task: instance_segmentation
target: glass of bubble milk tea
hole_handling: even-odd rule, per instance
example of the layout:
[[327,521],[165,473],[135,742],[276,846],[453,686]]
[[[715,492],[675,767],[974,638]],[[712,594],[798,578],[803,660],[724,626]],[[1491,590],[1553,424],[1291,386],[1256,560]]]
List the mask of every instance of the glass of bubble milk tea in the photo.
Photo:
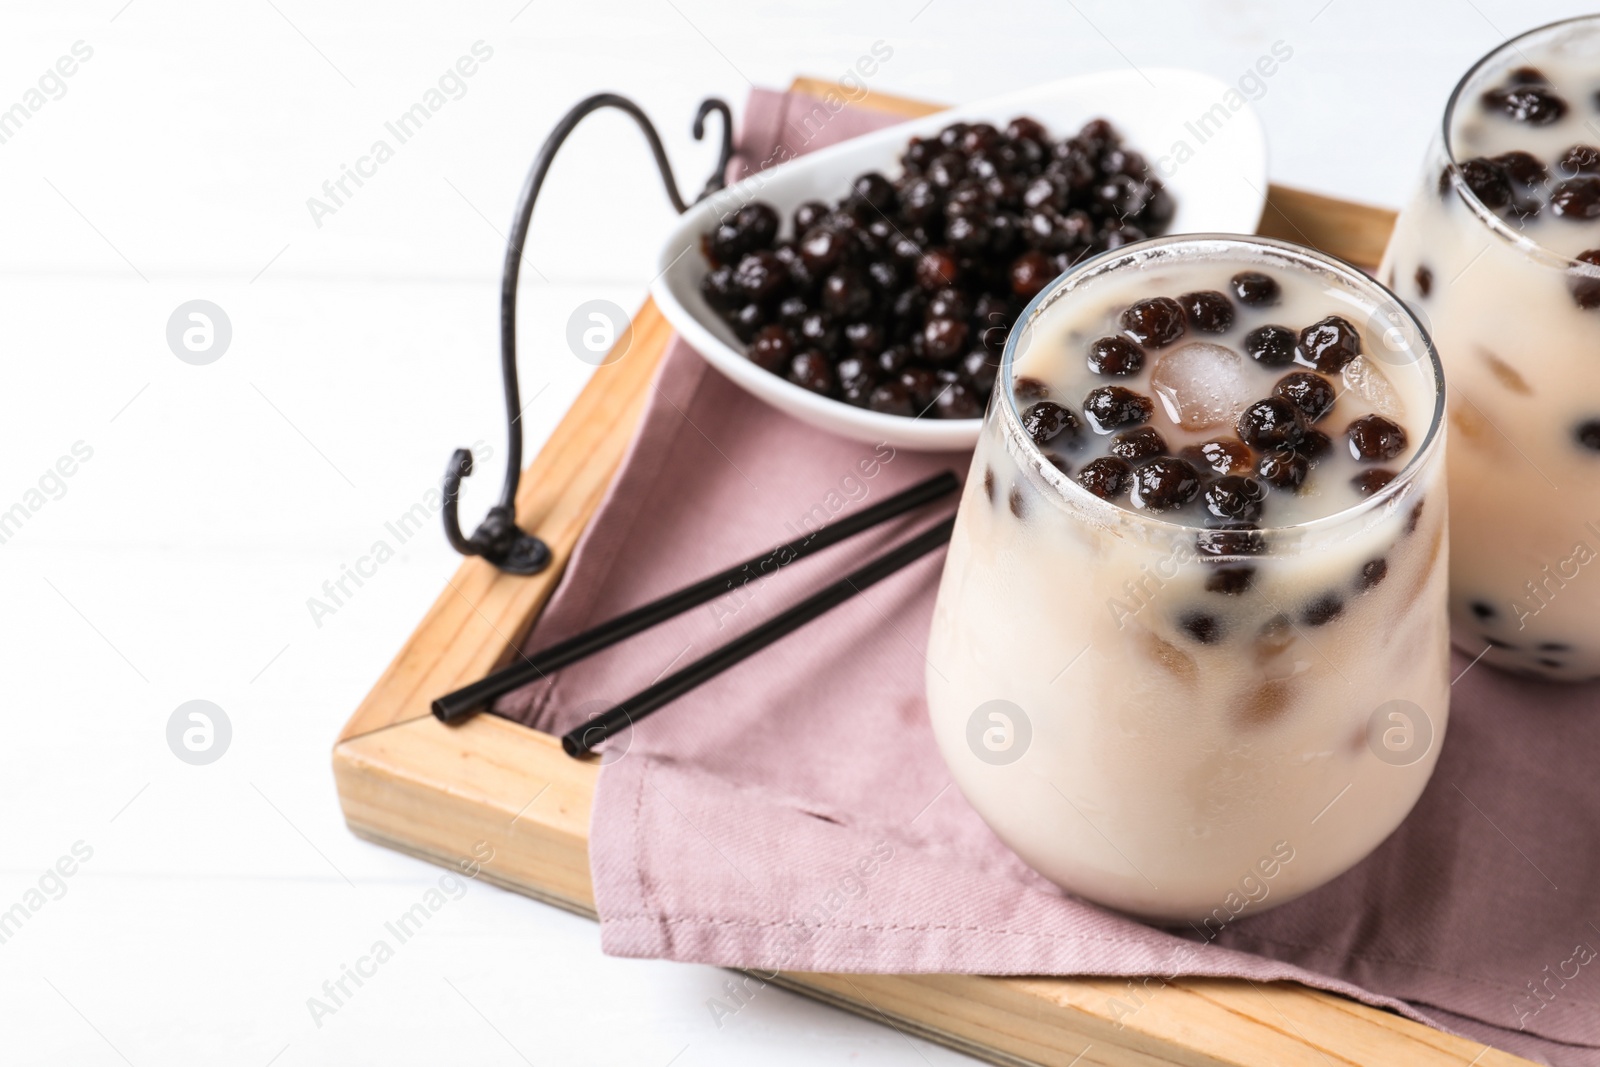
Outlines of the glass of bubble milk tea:
[[1436,343],[1450,380],[1452,555],[1450,606],[1457,645],[1494,666],[1557,680],[1600,678],[1600,569],[1588,566],[1600,556],[1600,16],[1546,26],[1508,42],[1476,63],[1452,94],[1414,198],[1401,214],[1379,275],[1416,311]]
[[960,789],[1000,838],[1038,872],[1083,898],[1152,920],[1218,924],[1289,900],[1337,876],[1373,850],[1411,809],[1431,774],[1446,726],[1448,685],[1443,386],[1429,340],[1389,291],[1349,265],[1308,250],[1255,237],[1179,236],[1140,242],[1080,264],[1038,294],[1014,327],[966,484],[939,591],[927,658],[927,695],[936,739]]

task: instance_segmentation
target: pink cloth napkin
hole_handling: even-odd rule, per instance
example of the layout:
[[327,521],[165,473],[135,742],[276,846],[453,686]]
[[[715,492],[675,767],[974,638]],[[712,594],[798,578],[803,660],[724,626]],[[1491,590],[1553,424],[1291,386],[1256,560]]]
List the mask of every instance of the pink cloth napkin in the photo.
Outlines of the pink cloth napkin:
[[[935,553],[734,668],[609,744],[590,827],[592,872],[606,952],[764,970],[1245,977],[1256,981],[1293,980],[1383,1006],[1546,1063],[1600,1066],[1600,775],[1600,690],[1517,681],[1459,657],[1450,728],[1433,781],[1408,821],[1364,863],[1319,891],[1278,909],[1231,923],[1210,943],[1191,930],[1163,931],[1067,896],[1027,868],[996,839],[956,791],[931,739],[923,698],[923,653],[942,553]],[[853,442],[806,427],[752,399],[675,341],[633,448],[528,645],[539,648],[871,502],[944,468],[966,475],[968,455],[924,455]],[[931,521],[936,507],[803,561],[504,699],[497,712],[559,734],[744,631]],[[757,90],[748,105],[740,151],[748,166],[831,143],[892,121],[845,108],[820,125],[792,121],[825,104]]]

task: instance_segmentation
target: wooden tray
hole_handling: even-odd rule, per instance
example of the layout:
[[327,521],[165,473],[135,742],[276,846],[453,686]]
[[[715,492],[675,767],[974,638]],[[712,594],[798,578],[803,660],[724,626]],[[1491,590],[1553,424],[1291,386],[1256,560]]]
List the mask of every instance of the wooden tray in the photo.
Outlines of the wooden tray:
[[[506,577],[478,559],[467,559],[339,735],[332,760],[346,822],[358,836],[449,867],[484,840],[494,847],[494,859],[481,878],[588,917],[595,917],[586,839],[599,766],[567,759],[555,738],[490,714],[447,728],[429,713],[431,699],[487,673],[510,659],[555,586],[576,541],[613,476],[650,393],[649,384],[672,332],[648,300],[634,319],[631,347],[625,357],[599,367],[524,476],[517,502],[518,520],[549,543],[555,560],[546,573],[530,578]],[[1189,978],[1171,982],[1120,1025],[1108,1009],[1111,1000],[1131,995],[1125,979],[998,978],[964,975],[855,975],[783,972],[776,984],[998,1064],[1329,1066],[1333,1064],[1512,1065],[1528,1061],[1354,1002],[1293,984]],[[1313,246],[1361,265],[1376,264],[1394,222],[1393,212],[1272,186],[1260,233]],[[802,78],[792,88],[821,97],[833,91],[856,104],[910,117],[936,112],[937,106]]]

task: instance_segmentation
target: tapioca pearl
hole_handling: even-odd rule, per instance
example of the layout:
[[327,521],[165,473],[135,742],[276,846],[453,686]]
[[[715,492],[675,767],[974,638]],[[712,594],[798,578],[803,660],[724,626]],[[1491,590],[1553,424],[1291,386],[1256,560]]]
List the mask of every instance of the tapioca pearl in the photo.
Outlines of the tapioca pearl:
[[1103,337],[1094,341],[1090,346],[1087,358],[1088,368],[1094,373],[1112,376],[1127,376],[1137,373],[1143,366],[1145,357],[1143,349],[1129,339],[1121,337]]
[[1013,383],[1013,391],[1016,398],[1020,401],[1027,401],[1042,400],[1048,397],[1050,390],[1044,382],[1034,378],[1025,376],[1016,378]]
[[1491,157],[1490,161],[1500,167],[1505,174],[1515,183],[1530,187],[1542,185],[1549,179],[1549,170],[1541,160],[1526,151],[1515,150]]
[[1394,472],[1380,468],[1365,470],[1351,478],[1350,483],[1359,495],[1363,497],[1368,497],[1378,492],[1393,480],[1395,476]]
[[1176,300],[1166,297],[1157,297],[1136,302],[1123,311],[1120,318],[1120,325],[1132,339],[1145,348],[1161,348],[1176,341],[1184,332],[1186,324],[1183,310]]
[[1188,612],[1179,619],[1179,627],[1190,637],[1202,644],[1214,644],[1222,640],[1224,633],[1222,625],[1215,616],[1204,612]]
[[1265,540],[1253,523],[1227,523],[1216,528],[1199,531],[1196,537],[1196,551],[1204,559],[1232,559],[1262,555],[1266,549]]
[[1200,478],[1197,471],[1186,461],[1173,457],[1163,457],[1151,461],[1133,472],[1131,487],[1131,499],[1135,506],[1145,510],[1160,512],[1183,507],[1192,501],[1200,491]]
[[992,467],[986,467],[984,473],[983,482],[982,482],[985,495],[989,503],[993,504],[994,500],[994,473]]
[[867,406],[870,410],[881,413],[908,417],[914,415],[913,404],[909,393],[900,381],[882,382],[873,387],[867,398]]
[[1550,204],[1552,212],[1559,218],[1581,221],[1585,221],[1600,217],[1600,177],[1582,176],[1557,183],[1551,195]]
[[1600,451],[1600,419],[1589,419],[1579,424],[1574,430],[1574,438],[1581,447],[1593,451]]
[[1083,409],[1095,431],[1102,433],[1108,433],[1120,427],[1137,425],[1147,421],[1153,412],[1154,405],[1150,398],[1121,386],[1102,386],[1090,391],[1084,399]]
[[1111,440],[1108,450],[1111,455],[1133,462],[1161,455],[1167,452],[1166,443],[1159,432],[1152,427],[1144,426],[1117,434]]
[[1571,650],[1571,646],[1565,643],[1559,642],[1541,642],[1538,646],[1538,650],[1546,652],[1565,652]]
[[1312,461],[1316,461],[1330,452],[1332,448],[1331,438],[1324,432],[1314,429],[1307,429],[1302,431],[1298,440],[1293,447],[1293,451]]
[[1223,293],[1212,290],[1183,293],[1177,299],[1190,327],[1198,332],[1218,334],[1227,332],[1233,325],[1235,312],[1231,302]]
[[1230,280],[1230,285],[1236,298],[1243,304],[1252,307],[1266,307],[1277,303],[1280,298],[1281,290],[1277,281],[1264,273],[1246,270],[1235,275]]
[[1257,464],[1256,471],[1261,480],[1277,489],[1298,491],[1309,475],[1310,465],[1308,457],[1289,449],[1280,449],[1263,454]]
[[1512,201],[1512,191],[1510,179],[1503,168],[1488,159],[1476,158],[1466,160],[1459,165],[1458,172],[1463,183],[1474,197],[1491,210],[1502,210]]
[[1420,522],[1424,509],[1425,500],[1419,500],[1412,509],[1408,518],[1405,530],[1406,534],[1411,534],[1415,532]]
[[1569,177],[1600,172],[1600,147],[1579,144],[1569,147],[1556,164],[1558,172],[1564,177]]
[[1497,616],[1497,611],[1490,603],[1483,601],[1474,601],[1469,604],[1469,609],[1476,618],[1486,621],[1493,619]]
[[1226,520],[1245,522],[1253,522],[1260,518],[1267,491],[1263,484],[1251,478],[1235,475],[1226,475],[1212,482],[1204,490],[1203,496],[1206,510],[1215,517]]
[[1252,450],[1237,439],[1221,438],[1183,447],[1180,453],[1181,457],[1203,471],[1208,469],[1218,475],[1249,473],[1254,468],[1255,458]]
[[1420,297],[1426,298],[1431,295],[1433,280],[1432,270],[1426,265],[1422,264],[1417,267],[1413,276],[1414,285]]
[[1388,573],[1388,566],[1385,558],[1378,558],[1367,561],[1362,566],[1354,583],[1358,591],[1365,592],[1370,590],[1382,582]]
[[1567,101],[1547,84],[1530,84],[1511,85],[1486,91],[1480,98],[1482,105],[1492,112],[1497,112],[1517,122],[1535,126],[1545,126],[1559,121],[1568,111]]
[[1342,614],[1345,605],[1342,597],[1332,592],[1322,595],[1309,603],[1302,609],[1300,617],[1304,624],[1313,627],[1319,627],[1327,624]]
[[1026,517],[1026,502],[1020,487],[1013,487],[1008,496],[1008,508],[1015,518],[1022,519]]
[[1203,587],[1208,591],[1230,596],[1240,596],[1249,590],[1252,584],[1256,568],[1246,565],[1212,565],[1208,569]]
[[1584,273],[1582,267],[1575,267],[1569,270],[1568,277],[1569,290],[1576,304],[1582,309],[1589,310],[1600,307],[1600,249],[1590,249],[1579,253],[1574,257],[1577,262],[1596,269],[1591,273]]
[[1095,495],[1108,500],[1116,499],[1128,490],[1132,469],[1126,461],[1114,456],[1102,456],[1090,461],[1079,472],[1077,478],[1079,484]]
[[1361,353],[1360,334],[1347,319],[1336,315],[1327,317],[1303,329],[1300,334],[1298,356],[1323,373],[1338,373]]
[[1546,657],[1539,657],[1536,662],[1541,666],[1551,669],[1558,669],[1562,668],[1566,665],[1561,661]]
[[1253,329],[1245,337],[1243,343],[1244,352],[1254,361],[1264,366],[1286,366],[1294,361],[1298,337],[1293,331],[1283,326],[1270,324]]
[[1408,439],[1406,433],[1402,427],[1386,417],[1373,414],[1356,419],[1347,427],[1346,435],[1351,456],[1359,462],[1374,462],[1394,459],[1406,450]]
[[1300,426],[1299,411],[1288,401],[1278,397],[1268,397],[1253,403],[1238,417],[1236,428],[1239,437],[1246,445],[1259,450],[1270,450],[1290,447],[1298,437]]
[[983,408],[976,392],[964,381],[949,382],[936,396],[934,404],[937,416],[946,419],[974,419],[983,415]]
[[1485,635],[1482,639],[1490,646],[1497,649],[1508,651],[1517,651],[1519,647],[1514,644],[1492,636]]
[[808,350],[792,357],[788,370],[787,380],[819,395],[830,396],[836,391],[837,382],[833,367],[822,352],[817,350]]
[[1070,442],[1079,435],[1080,423],[1076,416],[1068,409],[1052,401],[1044,400],[1033,404],[1023,412],[1021,421],[1024,430],[1035,444],[1041,447],[1057,442],[1058,446]]
[[1316,422],[1330,411],[1338,396],[1330,382],[1319,374],[1302,370],[1287,375],[1274,384],[1273,395],[1288,401],[1296,407],[1308,422]]

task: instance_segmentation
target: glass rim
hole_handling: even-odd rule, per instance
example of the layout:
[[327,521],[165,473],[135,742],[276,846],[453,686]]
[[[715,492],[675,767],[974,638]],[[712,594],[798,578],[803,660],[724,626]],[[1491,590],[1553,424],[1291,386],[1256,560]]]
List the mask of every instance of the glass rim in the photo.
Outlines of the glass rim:
[[1445,421],[1447,385],[1442,365],[1431,336],[1402,299],[1376,278],[1345,261],[1314,249],[1262,236],[1216,233],[1187,233],[1146,239],[1088,257],[1053,279],[1023,309],[1007,337],[992,402],[1005,424],[1005,433],[1025,451],[1028,466],[1054,490],[1061,503],[1080,514],[1120,523],[1133,523],[1171,534],[1198,534],[1215,528],[1164,519],[1161,514],[1130,507],[1096,496],[1055,465],[1024,430],[1013,386],[1020,340],[1049,306],[1074,288],[1087,275],[1108,272],[1157,250],[1187,245],[1262,250],[1287,262],[1333,274],[1356,290],[1382,296],[1385,301],[1374,301],[1374,311],[1391,306],[1405,317],[1421,346],[1411,345],[1419,362],[1425,358],[1432,374],[1434,405],[1426,433],[1406,464],[1385,487],[1347,507],[1316,518],[1287,525],[1258,527],[1257,532],[1269,541],[1274,535],[1314,533],[1333,528],[1365,513],[1376,511],[1403,494],[1439,449]]
[[1461,177],[1452,136],[1452,126],[1456,108],[1468,86],[1488,65],[1509,51],[1520,51],[1520,44],[1530,38],[1564,27],[1590,23],[1600,28],[1600,14],[1586,14],[1558,20],[1530,29],[1506,40],[1477,59],[1460,78],[1451,92],[1444,110],[1439,134],[1448,166],[1449,179],[1453,189],[1479,221],[1526,256],[1563,269],[1575,268],[1584,275],[1595,275],[1596,267],[1575,258],[1551,250],[1512,226],[1482,202]]

